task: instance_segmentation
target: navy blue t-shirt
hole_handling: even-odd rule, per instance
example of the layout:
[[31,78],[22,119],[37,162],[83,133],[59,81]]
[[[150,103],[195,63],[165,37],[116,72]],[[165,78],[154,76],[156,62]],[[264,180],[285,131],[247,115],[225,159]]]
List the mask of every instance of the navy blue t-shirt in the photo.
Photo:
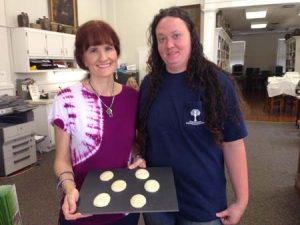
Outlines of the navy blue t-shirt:
[[[200,222],[214,220],[216,212],[223,210],[227,207],[226,190],[226,181],[224,169],[224,164],[223,153],[219,146],[215,144],[213,136],[205,127],[204,114],[204,110],[202,100],[203,97],[197,92],[188,87],[186,79],[188,75],[185,73],[173,74],[163,73],[163,81],[154,102],[151,107],[147,124],[148,128],[149,136],[148,144],[146,148],[146,159],[148,167],[167,166],[171,166],[173,169],[176,188],[180,212],[180,214],[188,220]],[[228,119],[223,123],[224,129],[223,131],[225,143],[243,138],[248,135],[240,110],[237,96],[231,80],[224,74],[220,72],[219,77],[225,97],[225,107],[228,112]],[[140,88],[140,100],[139,104],[140,110],[144,103],[149,85],[149,77],[146,76]]]

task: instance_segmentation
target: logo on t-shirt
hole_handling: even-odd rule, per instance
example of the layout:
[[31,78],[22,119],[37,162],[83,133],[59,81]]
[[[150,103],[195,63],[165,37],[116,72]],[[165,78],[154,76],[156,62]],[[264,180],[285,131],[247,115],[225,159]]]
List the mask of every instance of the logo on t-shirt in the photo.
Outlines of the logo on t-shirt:
[[192,109],[190,112],[191,117],[192,115],[192,120],[191,120],[185,123],[188,125],[199,125],[204,124],[204,122],[200,120],[200,117],[201,113],[199,109]]

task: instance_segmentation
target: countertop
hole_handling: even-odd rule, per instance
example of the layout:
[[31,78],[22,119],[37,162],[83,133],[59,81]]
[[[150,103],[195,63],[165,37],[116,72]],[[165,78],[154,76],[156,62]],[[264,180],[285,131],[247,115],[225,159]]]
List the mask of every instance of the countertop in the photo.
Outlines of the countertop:
[[43,105],[52,104],[54,101],[54,99],[41,99],[37,100],[33,100],[35,101],[31,100],[26,100],[26,102],[30,103],[28,104]]

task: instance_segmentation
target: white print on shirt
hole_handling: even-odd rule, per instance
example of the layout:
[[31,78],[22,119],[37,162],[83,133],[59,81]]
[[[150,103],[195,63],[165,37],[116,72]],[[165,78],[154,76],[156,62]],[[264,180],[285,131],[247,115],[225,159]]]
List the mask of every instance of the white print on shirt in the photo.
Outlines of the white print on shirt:
[[197,119],[198,115],[199,117],[201,113],[199,109],[192,109],[190,112],[190,114],[193,118],[194,119],[187,122],[185,123],[188,125],[199,125],[204,124],[204,122],[199,120],[199,122]]

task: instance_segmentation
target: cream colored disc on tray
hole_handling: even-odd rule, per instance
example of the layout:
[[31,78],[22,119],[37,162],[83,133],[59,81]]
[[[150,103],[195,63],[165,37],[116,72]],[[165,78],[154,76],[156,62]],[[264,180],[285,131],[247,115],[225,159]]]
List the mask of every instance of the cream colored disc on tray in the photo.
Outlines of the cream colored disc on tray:
[[110,201],[111,198],[109,194],[107,193],[102,193],[100,194],[99,194],[94,198],[93,205],[97,207],[104,207],[108,205]]
[[137,208],[141,208],[146,204],[146,200],[145,196],[144,196],[140,194],[138,194],[134,195],[130,200],[130,203],[132,207]]
[[160,185],[158,181],[153,179],[146,181],[144,187],[146,191],[153,193],[158,191],[160,187]]
[[125,181],[123,180],[117,180],[113,182],[111,186],[111,189],[115,192],[120,192],[126,189],[127,185]]
[[113,172],[111,171],[107,171],[103,172],[100,176],[100,180],[103,181],[107,181],[111,180],[114,176]]
[[140,179],[144,179],[143,180],[148,178],[149,177],[149,173],[148,170],[141,168],[142,169],[138,169],[135,173],[136,178]]

